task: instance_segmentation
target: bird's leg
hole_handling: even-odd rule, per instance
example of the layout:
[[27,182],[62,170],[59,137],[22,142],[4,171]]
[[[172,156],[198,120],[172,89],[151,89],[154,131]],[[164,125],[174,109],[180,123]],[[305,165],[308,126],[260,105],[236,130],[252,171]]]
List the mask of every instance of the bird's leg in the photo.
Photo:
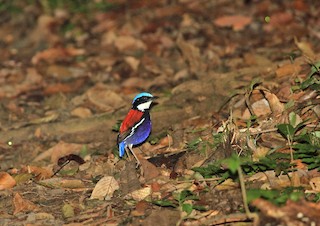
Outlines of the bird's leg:
[[[129,161],[131,161],[130,152],[129,151],[130,150],[132,152],[132,150],[129,147],[125,147],[125,150],[128,157]],[[128,150],[129,149],[129,150]]]
[[129,145],[128,147],[130,151],[131,151],[137,162],[137,164],[136,169],[140,164],[140,162],[138,158],[133,150],[132,145]]

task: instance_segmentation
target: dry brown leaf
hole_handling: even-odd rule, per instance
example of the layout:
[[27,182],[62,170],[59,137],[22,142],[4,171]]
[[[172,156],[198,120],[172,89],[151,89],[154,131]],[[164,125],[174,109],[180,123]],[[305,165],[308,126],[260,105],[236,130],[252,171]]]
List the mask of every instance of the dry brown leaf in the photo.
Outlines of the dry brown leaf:
[[159,65],[158,64],[157,60],[148,56],[147,57],[146,55],[141,58],[141,63],[148,72],[155,74],[159,74],[163,73],[162,67]]
[[[46,220],[51,221],[55,219],[55,217],[51,214],[44,212],[38,212],[36,213],[32,213],[28,215],[27,221],[31,221],[33,222],[42,221]],[[35,226],[30,223],[28,224],[25,225],[27,226]],[[75,226],[74,224],[73,226]]]
[[39,182],[41,185],[52,188],[66,188],[73,189],[84,188],[86,187],[84,183],[80,180],[76,179],[72,179],[56,178],[49,178],[51,179],[46,179]]
[[304,163],[303,163],[301,159],[295,159],[294,161],[293,159],[293,164],[294,162],[295,166],[297,169],[306,170],[308,169],[308,165]]
[[35,162],[51,157],[51,162],[55,164],[57,163],[58,159],[64,156],[71,154],[78,154],[83,146],[82,144],[68,143],[62,142],[64,141],[60,141],[59,143],[37,156],[34,160],[34,162]]
[[[161,18],[170,17],[176,15],[182,15],[184,13],[185,9],[182,7],[178,5],[172,4],[166,4],[166,6],[164,8],[160,7],[156,8],[154,12],[154,14],[157,18]],[[144,1],[147,3],[156,3],[156,1]]]
[[198,24],[196,22],[191,15],[186,13],[187,14],[183,14],[182,20],[180,26],[183,27],[189,27],[193,25]]
[[108,45],[112,45],[117,38],[117,36],[115,32],[111,30],[112,31],[109,31],[103,34],[101,40],[101,45],[104,46]]
[[252,137],[247,137],[246,140],[247,145],[250,150],[254,153],[257,149],[257,145],[255,141]]
[[310,182],[310,185],[313,191],[316,192],[320,192],[320,177],[313,177],[315,178],[311,178],[309,184]]
[[[22,93],[26,93],[31,90],[35,90],[40,88],[38,87],[42,87],[43,78],[41,74],[39,74],[35,68],[27,68],[27,72],[26,76],[22,75],[25,79],[21,82],[19,81],[15,81],[12,85],[11,83],[7,83],[1,86],[0,93],[0,98],[2,97],[6,97],[11,98],[16,96]],[[19,74],[18,77],[22,72],[20,71],[13,72]]]
[[148,155],[152,155],[162,153],[167,153],[169,148],[173,145],[173,140],[172,136],[168,135],[167,136],[163,138],[155,145],[151,145],[147,143],[145,143],[142,147],[144,152],[148,154]]
[[[186,189],[187,188],[193,188],[191,187],[195,184],[192,182],[185,181],[187,182],[183,182],[176,184],[175,184],[171,182],[166,183],[161,186],[161,191],[164,192],[180,192]],[[195,171],[189,170],[193,172],[194,175],[194,172]],[[191,173],[190,175],[192,175]]]
[[267,181],[268,178],[267,177],[265,173],[263,172],[259,172],[253,175],[246,179],[249,181],[259,181],[257,182],[263,181]]
[[246,26],[252,22],[252,18],[248,16],[237,15],[233,15],[231,16],[223,16],[218,18],[214,20],[214,24],[217,26],[222,27],[232,27],[234,31],[239,31],[244,29],[245,27]]
[[23,198],[21,196],[19,193],[15,193],[13,200],[14,211],[14,215],[21,212],[27,212],[35,210],[38,208],[35,204],[30,201]]
[[134,88],[143,89],[149,87],[149,86],[148,82],[149,83],[146,79],[139,77],[131,77],[129,78],[124,81],[123,80],[122,87],[129,88]]
[[182,36],[180,35],[177,40],[177,44],[181,51],[184,59],[187,63],[189,66],[190,71],[198,77],[202,77],[206,75],[204,72],[205,72],[207,68],[206,64],[204,64],[202,59],[201,58],[200,50],[199,48],[184,40]]
[[31,36],[29,38],[31,42],[36,44],[37,46],[41,42],[45,41],[46,42],[51,46],[53,46],[61,42],[61,36],[57,35],[55,31],[57,29],[52,29],[55,27],[60,26],[60,21],[56,18],[52,16],[46,14],[42,14],[41,16],[40,14],[37,20],[37,25],[34,29],[34,30],[30,32],[29,36]]
[[167,49],[172,48],[173,48],[175,44],[175,43],[172,39],[171,37],[162,35],[159,37],[161,44],[162,44],[164,48],[169,48]]
[[161,185],[157,182],[152,182],[151,185],[152,191],[155,192],[159,192],[161,187]]
[[21,170],[21,172],[27,173],[31,173],[35,175],[37,175],[36,176],[38,180],[47,179],[52,177],[53,173],[51,169],[34,166],[30,166],[30,165],[28,166],[24,166]]
[[272,65],[272,61],[265,56],[261,55],[259,55],[256,53],[249,52],[249,53],[244,54],[244,62],[249,66],[256,65],[264,67],[271,65]]
[[136,59],[135,57],[129,56],[124,58],[126,63],[129,64],[133,71],[137,71],[140,64],[140,60]]
[[125,103],[122,98],[119,94],[111,90],[106,86],[102,84],[98,84],[88,90],[85,94],[87,97],[89,102],[99,109],[104,111],[107,112],[112,112],[119,108],[120,108],[125,105],[123,104]]
[[203,94],[206,90],[207,89],[212,89],[214,88],[212,84],[210,82],[199,80],[191,80],[181,83],[172,89],[172,94],[177,95],[183,93],[187,91],[190,92],[195,95],[203,95]]
[[76,108],[71,111],[71,115],[74,116],[81,118],[87,118],[93,115],[92,114],[92,113],[90,109],[88,108],[82,107],[78,107]]
[[272,93],[266,92],[264,94],[268,102],[270,107],[273,114],[276,115],[283,113],[283,112],[285,109],[284,104],[280,102],[280,101],[276,95]]
[[139,201],[143,200],[149,196],[151,195],[152,191],[151,187],[149,186],[142,188],[134,191],[128,194],[127,196],[131,197],[132,198],[137,201]]
[[117,26],[116,21],[115,21],[110,18],[106,18],[105,14],[96,14],[95,16],[97,20],[98,23],[92,28],[92,33],[96,34],[98,33],[102,33],[109,30],[113,30],[114,27]]
[[67,80],[71,78],[72,76],[72,74],[70,68],[65,66],[55,65],[49,65],[46,72],[47,75],[57,79],[60,80]]
[[270,222],[276,221],[283,225],[301,226],[308,225],[303,219],[308,219],[309,224],[316,225],[320,225],[320,207],[319,203],[314,203],[306,201],[302,199],[299,202],[288,200],[284,206],[279,207],[273,204],[269,201],[259,198],[251,202],[251,205],[255,206],[256,208],[260,209],[261,213],[260,215],[266,215],[263,217],[268,217]]
[[85,81],[84,79],[78,79],[71,83],[54,83],[46,86],[43,92],[45,93],[43,94],[48,94],[63,93],[68,93],[76,91],[78,91],[80,87],[82,87]]
[[257,147],[254,151],[252,156],[252,160],[255,161],[257,161],[262,158],[266,156],[268,153],[270,149],[266,147]]
[[34,56],[33,56],[31,60],[32,64],[37,64],[41,61],[45,61],[49,63],[53,63],[57,61],[59,61],[73,57],[83,55],[85,54],[85,50],[83,49],[78,49],[71,47],[64,48],[60,47],[58,48],[50,48],[38,53]]
[[286,145],[286,141],[281,134],[277,133],[262,133],[261,135],[261,139],[263,146],[265,146],[269,148],[278,148],[280,146],[284,146]]
[[169,79],[167,74],[163,73],[162,74],[156,77],[151,80],[147,80],[149,81],[145,83],[147,84],[144,84],[144,88],[142,89],[150,89],[150,87],[161,87],[166,86],[172,82]]
[[183,68],[185,69],[182,69],[179,71],[174,75],[174,81],[180,81],[178,80],[182,81],[180,80],[186,80],[186,77],[187,79],[190,75],[187,69]]
[[219,184],[214,188],[220,191],[233,189],[238,186],[237,183],[235,183],[232,179],[228,179],[226,180],[220,184]]
[[159,141],[159,144],[163,147],[168,147],[172,145],[173,145],[173,140],[172,136],[168,134],[168,135],[163,138]]
[[39,127],[37,128],[36,128],[34,132],[34,136],[37,138],[40,138],[42,136],[42,132],[40,127]]
[[235,109],[233,113],[233,117],[241,119],[236,122],[236,125],[239,127],[245,127],[246,123],[246,121],[250,119],[251,115],[251,114],[248,108],[244,108],[246,109],[243,111],[240,109]]
[[105,199],[105,198],[109,200],[112,196],[113,197],[114,192],[119,189],[119,184],[117,180],[115,180],[115,178],[111,176],[105,176],[99,180],[94,189],[90,197],[90,199],[97,199],[101,200]]
[[280,67],[276,70],[276,75],[281,78],[281,77],[290,76],[294,76],[299,74],[301,70],[301,66],[297,64],[287,64],[285,65],[284,65]]
[[289,175],[282,175],[276,176],[276,175],[275,171],[266,171],[265,173],[268,178],[268,181],[270,188],[275,189],[283,188],[286,187],[291,186],[291,182],[288,176]]
[[0,190],[2,190],[14,187],[16,184],[16,182],[14,178],[9,174],[5,172],[0,172]]
[[62,179],[59,184],[59,187],[66,188],[75,189],[80,188],[84,188],[86,187],[84,183],[83,182],[83,181],[76,179]]
[[309,8],[309,4],[307,4],[305,0],[295,0],[293,4],[294,8],[294,9],[299,10],[304,12],[308,12],[310,10]]
[[140,49],[144,50],[146,49],[146,45],[140,40],[135,38],[132,36],[119,36],[114,40],[114,44],[119,51],[133,50]]
[[[158,168],[151,163],[145,159],[143,158],[139,158],[140,164],[141,162],[141,168],[143,171],[143,175],[146,181],[150,180],[160,175],[160,172]],[[137,156],[139,157],[139,155]]]
[[255,115],[259,117],[262,116],[268,115],[271,114],[271,110],[268,102],[266,99],[262,99],[260,100],[255,102],[251,105],[252,109],[253,110]]
[[293,20],[293,16],[290,12],[286,11],[281,11],[283,12],[278,12],[271,15],[270,18],[270,25],[272,26],[276,26],[283,27],[283,26],[288,24]]
[[140,201],[136,204],[135,211],[134,209],[131,213],[132,216],[144,216],[146,214],[146,210],[149,208],[150,204],[147,202],[143,200],[141,201]]
[[295,171],[297,172],[292,172],[291,177],[291,186],[296,187],[300,187],[301,185],[301,179],[300,181],[301,175],[299,175],[299,172]]
[[11,101],[5,105],[8,110],[13,113],[18,114],[22,114],[24,113],[24,109],[18,106],[16,101]]
[[316,60],[316,55],[313,50],[313,48],[310,43],[304,41],[300,41],[300,43],[295,36],[294,41],[296,45],[309,60],[314,61]]
[[41,124],[45,123],[54,122],[57,118],[58,120],[59,114],[59,113],[55,111],[49,111],[51,112],[47,112],[45,116],[40,118],[36,118],[29,121],[30,124]]

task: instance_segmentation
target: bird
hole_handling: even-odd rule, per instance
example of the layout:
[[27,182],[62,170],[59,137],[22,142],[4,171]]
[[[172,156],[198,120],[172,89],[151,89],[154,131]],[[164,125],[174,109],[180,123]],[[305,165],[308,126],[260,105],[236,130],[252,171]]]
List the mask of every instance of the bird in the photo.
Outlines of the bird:
[[137,162],[137,166],[139,166],[140,162],[133,150],[133,147],[141,145],[149,136],[151,132],[152,126],[151,120],[149,112],[152,106],[153,101],[158,98],[147,92],[143,92],[136,95],[133,100],[131,108],[122,122],[120,126],[119,132],[117,138],[117,142],[119,150],[119,156],[123,157],[126,152],[129,158],[129,152],[130,150]]

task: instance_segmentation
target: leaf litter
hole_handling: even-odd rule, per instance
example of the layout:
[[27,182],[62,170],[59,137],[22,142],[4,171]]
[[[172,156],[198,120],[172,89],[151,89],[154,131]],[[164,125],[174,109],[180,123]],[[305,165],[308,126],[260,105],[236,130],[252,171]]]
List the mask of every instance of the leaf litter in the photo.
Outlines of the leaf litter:
[[[0,162],[1,172],[0,221],[2,225],[42,224],[47,225],[77,224],[82,225],[120,224],[143,225],[205,225],[232,224],[263,225],[274,222],[290,225],[320,224],[318,207],[319,199],[319,58],[318,3],[302,0],[279,3],[267,1],[179,1],[169,2],[165,0],[156,3],[151,1],[103,1],[83,3],[81,8],[76,0],[67,4],[58,0],[54,6],[45,1],[39,4],[25,3],[3,3],[0,36],[0,44],[2,48],[0,75]],[[116,139],[119,123],[126,113],[135,94],[141,91],[149,91],[159,96],[158,104],[151,111],[153,131],[147,142],[135,149],[142,166],[137,169],[129,158],[120,159],[117,154]]]

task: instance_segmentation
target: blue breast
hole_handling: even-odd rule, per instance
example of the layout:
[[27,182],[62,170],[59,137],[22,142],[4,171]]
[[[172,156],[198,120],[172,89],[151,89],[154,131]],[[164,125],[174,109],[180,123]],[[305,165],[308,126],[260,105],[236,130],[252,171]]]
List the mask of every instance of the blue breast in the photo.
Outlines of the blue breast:
[[147,139],[151,132],[152,125],[151,124],[150,116],[147,113],[146,116],[145,115],[144,120],[140,125],[135,128],[131,136],[130,135],[124,140],[127,145],[131,144],[134,146],[139,144],[143,142]]

